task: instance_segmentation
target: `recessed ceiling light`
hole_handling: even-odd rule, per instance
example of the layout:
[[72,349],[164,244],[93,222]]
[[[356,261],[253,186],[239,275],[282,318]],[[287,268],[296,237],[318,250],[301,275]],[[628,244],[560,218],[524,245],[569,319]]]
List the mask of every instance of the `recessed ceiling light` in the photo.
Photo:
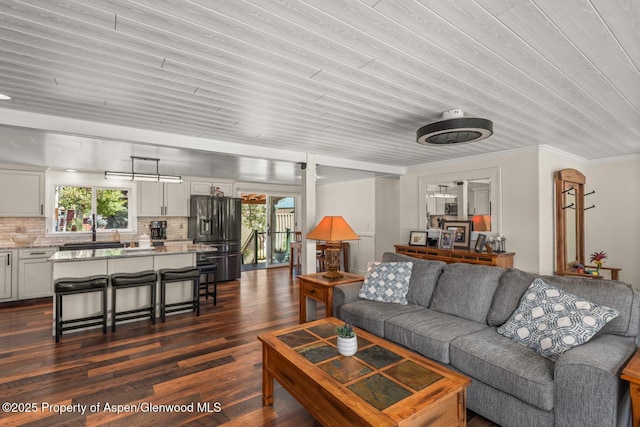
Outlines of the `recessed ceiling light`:
[[0,100],[11,100],[11,97],[7,95],[1,94],[0,92]]
[[75,169],[66,169],[67,172],[77,172],[77,170]]

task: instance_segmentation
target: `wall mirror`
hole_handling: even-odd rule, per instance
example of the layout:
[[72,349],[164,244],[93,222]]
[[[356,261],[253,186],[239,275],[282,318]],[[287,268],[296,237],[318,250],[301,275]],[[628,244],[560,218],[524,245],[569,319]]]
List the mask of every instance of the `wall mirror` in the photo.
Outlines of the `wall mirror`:
[[556,274],[563,274],[571,272],[575,264],[585,264],[584,253],[584,193],[585,175],[575,169],[565,169],[555,172],[555,200],[556,240]]
[[420,177],[419,184],[420,227],[425,229],[438,228],[438,220],[468,220],[473,222],[474,231],[485,232],[496,234],[501,232],[500,216],[501,212],[500,193],[500,168],[488,168],[482,169],[430,175]]

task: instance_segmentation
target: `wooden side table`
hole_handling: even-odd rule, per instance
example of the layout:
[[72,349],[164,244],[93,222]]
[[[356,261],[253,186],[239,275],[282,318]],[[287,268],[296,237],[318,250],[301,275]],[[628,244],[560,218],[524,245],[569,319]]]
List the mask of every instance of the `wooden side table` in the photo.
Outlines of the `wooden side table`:
[[315,320],[316,316],[316,301],[324,302],[326,308],[325,312],[327,318],[332,317],[333,295],[333,288],[338,285],[355,282],[363,281],[364,277],[359,275],[343,272],[340,273],[344,276],[341,280],[329,281],[322,276],[326,273],[319,273],[303,275],[298,276],[300,287],[300,324],[311,320]]
[[630,382],[630,393],[632,408],[632,418],[634,427],[640,427],[640,350],[637,350],[625,367],[622,372],[621,378]]

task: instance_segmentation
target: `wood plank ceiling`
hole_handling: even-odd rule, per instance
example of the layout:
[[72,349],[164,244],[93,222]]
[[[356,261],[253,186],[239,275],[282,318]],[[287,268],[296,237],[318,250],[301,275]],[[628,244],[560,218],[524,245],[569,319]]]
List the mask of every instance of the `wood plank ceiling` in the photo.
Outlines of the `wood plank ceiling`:
[[[12,96],[12,101],[0,102],[0,119],[3,111],[41,114],[201,138],[211,141],[206,150],[216,153],[216,140],[249,146],[259,158],[261,150],[276,149],[330,156],[372,165],[371,170],[387,165],[402,168],[438,161],[545,144],[590,159],[640,153],[640,2],[633,0],[271,0],[162,0],[0,1],[0,92]],[[415,144],[415,130],[440,118],[442,111],[459,107],[468,115],[493,120],[495,134],[483,142],[453,147],[426,147]],[[13,138],[17,152],[22,144],[41,145],[42,154],[57,139]],[[5,147],[0,154],[11,160],[16,153]],[[8,119],[2,119],[2,125],[16,125]],[[45,126],[34,123],[33,128],[47,130]]]

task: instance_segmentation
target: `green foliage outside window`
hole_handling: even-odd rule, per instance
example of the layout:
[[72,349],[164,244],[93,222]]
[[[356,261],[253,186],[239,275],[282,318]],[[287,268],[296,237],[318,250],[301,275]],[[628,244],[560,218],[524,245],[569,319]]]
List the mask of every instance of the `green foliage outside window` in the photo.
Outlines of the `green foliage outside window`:
[[[89,187],[56,186],[56,231],[65,232],[89,231],[92,227],[92,215],[96,214],[96,229],[122,229],[128,227],[128,190],[116,189],[97,189]],[[95,212],[93,206],[94,196],[96,207]]]

